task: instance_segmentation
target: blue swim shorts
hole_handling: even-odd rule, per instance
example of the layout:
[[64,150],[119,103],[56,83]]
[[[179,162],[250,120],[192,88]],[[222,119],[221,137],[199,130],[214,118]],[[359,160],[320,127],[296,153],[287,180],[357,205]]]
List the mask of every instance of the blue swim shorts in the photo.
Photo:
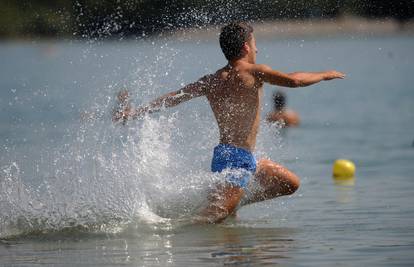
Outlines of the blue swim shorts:
[[251,175],[255,173],[256,169],[256,162],[255,158],[251,152],[245,149],[226,144],[220,144],[214,148],[214,151],[211,168],[212,172],[221,172],[226,169],[230,171],[226,175],[226,181],[234,185],[238,186],[242,188],[246,188],[249,182]]

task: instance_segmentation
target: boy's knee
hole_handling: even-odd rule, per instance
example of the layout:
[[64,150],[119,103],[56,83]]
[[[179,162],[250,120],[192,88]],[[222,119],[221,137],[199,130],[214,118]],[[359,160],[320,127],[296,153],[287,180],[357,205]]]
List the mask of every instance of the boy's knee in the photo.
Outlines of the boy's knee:
[[264,160],[260,163],[262,163],[262,168],[264,176],[273,178],[277,177],[283,186],[285,190],[284,194],[292,194],[298,190],[300,186],[300,180],[298,176],[284,167],[278,164],[274,163],[269,160]]
[[290,195],[294,193],[299,189],[300,185],[300,180],[298,176],[292,172],[288,171],[290,172],[287,175],[285,172],[285,175],[282,180],[280,184],[281,194],[284,195]]
[[287,192],[285,192],[289,195],[294,193],[299,189],[300,185],[300,180],[296,175],[288,182],[287,187]]

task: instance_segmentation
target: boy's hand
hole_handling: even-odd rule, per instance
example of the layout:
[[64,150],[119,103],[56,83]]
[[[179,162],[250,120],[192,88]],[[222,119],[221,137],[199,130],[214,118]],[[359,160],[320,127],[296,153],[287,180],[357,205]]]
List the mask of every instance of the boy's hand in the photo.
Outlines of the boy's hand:
[[344,79],[345,78],[345,74],[342,73],[334,70],[330,70],[332,71],[326,71],[325,74],[324,80],[340,79]]
[[131,112],[130,108],[126,108],[122,110],[115,110],[113,113],[112,117],[112,121],[115,123],[121,120],[122,119],[123,124],[125,124],[129,117]]
[[144,114],[150,113],[146,107],[142,107],[135,109],[129,107],[119,111],[114,111],[112,119],[114,123],[117,122],[122,119],[122,123],[125,124],[128,119],[139,119],[144,117],[146,115]]
[[118,93],[117,98],[118,101],[117,106],[114,110],[112,116],[112,120],[114,123],[120,121],[122,118],[122,123],[125,124],[131,114],[131,106],[129,102],[129,94],[127,90],[122,90]]

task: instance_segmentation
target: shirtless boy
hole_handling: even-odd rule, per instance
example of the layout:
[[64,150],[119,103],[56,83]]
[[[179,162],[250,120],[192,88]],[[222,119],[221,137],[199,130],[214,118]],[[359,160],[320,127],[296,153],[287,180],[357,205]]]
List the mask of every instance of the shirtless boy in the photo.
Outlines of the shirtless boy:
[[298,189],[300,182],[298,177],[292,172],[283,166],[268,159],[260,159],[257,163],[252,153],[254,152],[260,119],[260,113],[261,99],[264,83],[287,87],[299,87],[308,86],[324,80],[344,78],[344,74],[336,71],[283,73],[275,70],[266,65],[256,63],[256,43],[251,25],[243,23],[232,23],[222,28],[220,35],[220,46],[227,60],[228,64],[214,73],[205,76],[193,83],[189,84],[178,90],[162,96],[147,104],[136,109],[126,109],[114,112],[113,121],[125,121],[131,118],[137,118],[165,107],[172,107],[196,97],[206,96],[216,119],[218,125],[220,136],[219,144],[214,148],[211,170],[215,172],[225,171],[225,181],[217,187],[216,191],[210,195],[208,207],[201,213],[207,222],[213,223],[222,221],[229,215],[235,212],[247,188],[248,182],[259,184],[261,189],[249,194],[248,200],[245,204],[252,203],[294,193]]

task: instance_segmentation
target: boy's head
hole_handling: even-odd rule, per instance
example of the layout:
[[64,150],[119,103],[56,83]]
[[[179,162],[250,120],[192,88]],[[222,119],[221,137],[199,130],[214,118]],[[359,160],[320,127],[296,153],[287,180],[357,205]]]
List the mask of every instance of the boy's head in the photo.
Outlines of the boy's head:
[[256,47],[255,41],[253,35],[253,28],[246,23],[240,22],[235,22],[227,25],[221,29],[220,37],[219,39],[221,48],[227,60],[229,61],[238,59],[246,55],[248,56],[250,60],[255,61]]
[[286,103],[286,98],[285,94],[279,91],[275,93],[274,93],[273,97],[274,105],[275,110],[280,111],[285,107]]

